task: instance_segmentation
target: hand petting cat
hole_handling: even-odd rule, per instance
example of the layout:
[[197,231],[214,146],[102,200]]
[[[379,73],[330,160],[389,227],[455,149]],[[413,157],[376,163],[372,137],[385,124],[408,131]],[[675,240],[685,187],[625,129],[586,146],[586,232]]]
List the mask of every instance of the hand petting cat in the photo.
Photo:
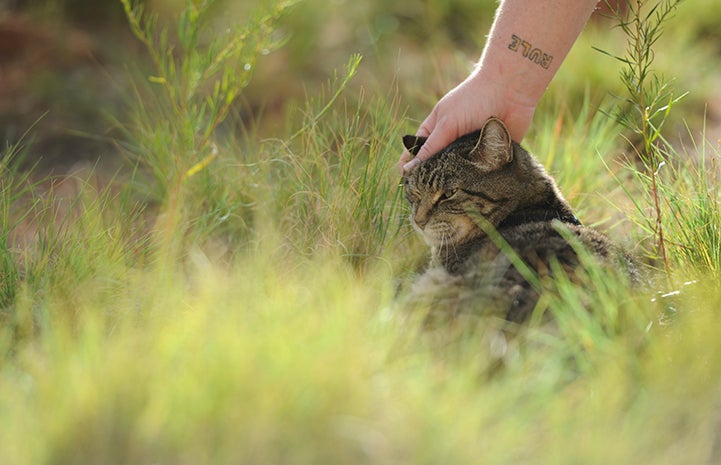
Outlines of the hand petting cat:
[[537,104],[596,6],[599,0],[503,0],[498,9],[480,61],[470,76],[440,99],[415,135],[429,138],[415,159],[405,150],[398,161],[401,173],[407,172],[442,149],[457,138],[480,128],[489,117],[497,117],[505,123],[514,141],[521,142],[531,122]]
[[507,95],[509,88],[502,83],[493,83],[491,78],[485,78],[479,73],[474,73],[441,99],[421,125],[416,135],[428,138],[416,157],[412,157],[408,151],[404,151],[399,162],[401,173],[410,171],[421,162],[431,157],[459,137],[480,128],[480,124],[492,116],[503,120],[514,141],[522,140],[529,126],[535,110],[535,106],[513,101],[516,95]]

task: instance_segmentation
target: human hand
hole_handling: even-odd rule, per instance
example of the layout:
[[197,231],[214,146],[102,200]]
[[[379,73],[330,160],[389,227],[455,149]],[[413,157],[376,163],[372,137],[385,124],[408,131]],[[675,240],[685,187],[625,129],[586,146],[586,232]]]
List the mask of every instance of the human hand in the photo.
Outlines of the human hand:
[[428,137],[414,158],[406,149],[399,159],[399,168],[402,173],[410,171],[421,162],[431,157],[459,137],[480,128],[489,117],[495,116],[505,123],[514,141],[520,142],[527,131],[535,110],[535,102],[530,104],[519,101],[519,96],[510,92],[507,83],[496,82],[477,71],[439,100],[428,117],[423,121],[415,136]]

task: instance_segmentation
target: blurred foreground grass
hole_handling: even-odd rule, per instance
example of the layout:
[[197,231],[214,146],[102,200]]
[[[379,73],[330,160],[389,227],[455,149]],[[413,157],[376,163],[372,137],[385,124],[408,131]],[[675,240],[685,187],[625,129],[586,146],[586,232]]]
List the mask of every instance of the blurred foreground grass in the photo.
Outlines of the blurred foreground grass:
[[[560,338],[552,343],[540,337],[533,350],[524,351],[491,380],[479,376],[489,352],[470,338],[448,348],[425,344],[415,336],[415,328],[391,312],[390,274],[381,270],[360,278],[347,264],[331,259],[305,261],[275,256],[271,241],[226,272],[201,265],[190,277],[176,276],[160,287],[156,275],[139,273],[112,301],[99,308],[97,296],[84,297],[81,289],[73,289],[77,301],[72,304],[56,298],[46,305],[48,314],[73,313],[78,324],[53,319],[41,338],[20,346],[2,364],[0,436],[4,461],[12,463],[609,463],[715,463],[712,453],[719,419],[718,386],[721,364],[716,310],[721,300],[716,292],[683,296],[703,303],[668,327],[626,328],[621,334],[587,345],[588,365],[578,373],[563,357],[570,344]],[[644,305],[628,308],[650,313]]]
[[[133,82],[127,113],[115,116],[123,131],[117,142],[134,167],[100,183],[91,170],[65,179],[34,180],[17,160],[33,155],[33,145],[23,141],[6,146],[0,166],[0,277],[0,462],[9,464],[146,463],[384,463],[713,464],[721,460],[721,341],[719,337],[721,221],[718,190],[718,145],[699,117],[713,96],[710,70],[717,69],[712,30],[679,9],[683,25],[670,22],[659,67],[677,78],[676,86],[698,90],[679,107],[668,137],[676,139],[684,120],[692,128],[680,143],[665,147],[667,164],[658,168],[673,275],[644,289],[631,289],[611,271],[588,267],[580,286],[559,282],[542,300],[558,322],[554,330],[532,325],[503,348],[483,341],[483,328],[430,335],[419,333],[417,321],[399,311],[397,299],[426,253],[407,225],[395,167],[402,134],[416,130],[406,115],[420,118],[439,95],[465,74],[469,60],[475,59],[494,4],[487,2],[328,3],[219,4],[226,17],[194,15],[199,1],[166,7],[171,54],[158,29],[147,29],[158,56]],[[590,49],[591,44],[614,52],[624,41],[599,24],[591,24],[542,103],[526,145],[552,170],[583,221],[600,227],[652,265],[656,263],[647,175],[638,167],[619,126],[597,109],[615,104],[609,94],[621,92],[612,63]],[[708,2],[689,0],[683,8],[708,6]]]

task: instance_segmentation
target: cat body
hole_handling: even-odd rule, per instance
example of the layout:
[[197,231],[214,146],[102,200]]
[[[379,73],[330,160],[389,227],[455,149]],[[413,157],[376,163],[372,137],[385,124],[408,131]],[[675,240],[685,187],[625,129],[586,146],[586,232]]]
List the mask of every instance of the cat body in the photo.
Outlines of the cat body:
[[[463,136],[404,176],[405,195],[412,208],[411,223],[431,248],[431,260],[427,269],[414,284],[411,293],[411,302],[425,302],[432,312],[450,316],[462,314],[492,314],[513,322],[521,322],[529,318],[541,294],[531,275],[541,280],[553,276],[560,268],[571,278],[580,261],[577,251],[581,246],[599,260],[609,262],[616,260],[627,261],[604,235],[581,224],[553,180],[533,156],[511,139],[507,129],[500,120],[491,117],[481,130]],[[406,135],[404,143],[411,153],[416,153],[424,139]]]

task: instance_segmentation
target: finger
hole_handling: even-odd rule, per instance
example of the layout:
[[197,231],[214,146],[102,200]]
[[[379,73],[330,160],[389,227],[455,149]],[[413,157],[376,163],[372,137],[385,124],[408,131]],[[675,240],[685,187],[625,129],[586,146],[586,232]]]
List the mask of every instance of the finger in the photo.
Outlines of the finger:
[[401,171],[403,173],[409,172],[419,164],[432,156],[436,152],[428,152],[428,148],[430,139],[438,128],[436,125],[437,121],[436,114],[436,110],[435,108],[423,122],[416,133],[417,137],[425,138],[426,140],[419,150],[417,155],[413,156],[407,151],[405,151],[401,159],[404,163],[402,164]]
[[429,126],[425,121],[419,128],[415,135],[418,137],[422,137],[426,138],[429,137],[432,132],[432,128],[433,127]]
[[[408,150],[404,150],[399,160],[398,164],[401,175],[408,172],[421,161],[415,161],[414,157]],[[425,138],[430,135],[435,124],[435,112],[431,112],[422,123],[416,133],[416,136]]]
[[425,119],[421,124],[415,135],[418,137],[422,137],[426,138],[430,136],[436,128],[437,121],[436,112],[435,108]]
[[431,133],[426,141],[420,149],[417,155],[403,166],[404,171],[406,172],[410,171],[422,162],[430,158],[437,153],[447,145],[454,139],[452,137],[449,141],[447,136],[440,131],[436,130],[435,132]]

